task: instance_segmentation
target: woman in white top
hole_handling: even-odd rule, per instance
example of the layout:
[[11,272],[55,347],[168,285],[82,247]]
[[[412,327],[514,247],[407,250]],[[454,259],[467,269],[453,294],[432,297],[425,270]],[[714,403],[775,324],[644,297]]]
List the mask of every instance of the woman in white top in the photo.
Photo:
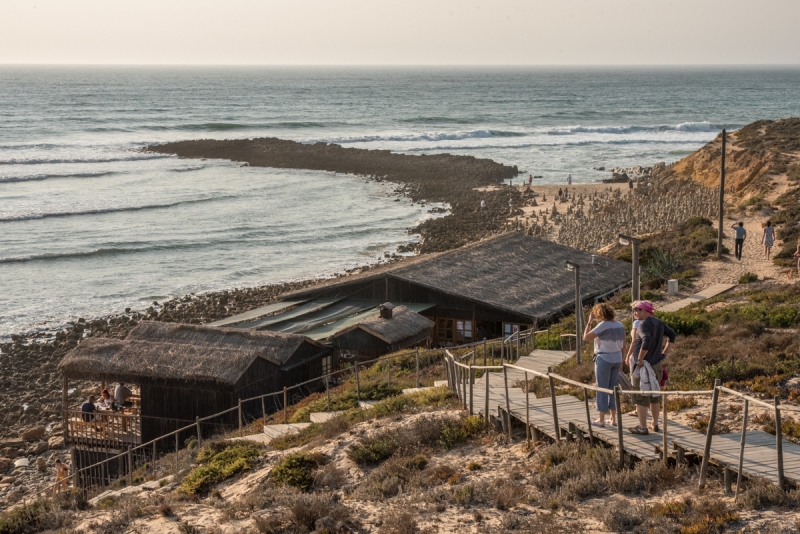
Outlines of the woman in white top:
[[762,243],[765,247],[764,252],[764,259],[769,260],[771,249],[774,244],[774,228],[769,220],[768,220],[765,227],[763,228]]
[[[622,354],[625,345],[626,333],[624,326],[619,321],[615,321],[615,311],[611,306],[605,303],[600,303],[595,305],[588,319],[583,338],[586,341],[594,340],[594,355],[596,380],[597,386],[606,389],[612,390],[618,385],[619,375],[622,364]],[[597,401],[598,419],[591,423],[596,426],[605,427],[605,413],[610,413],[611,425],[616,427],[616,411],[613,407],[612,395],[602,392],[597,392]],[[594,329],[590,328],[596,317],[601,320]]]

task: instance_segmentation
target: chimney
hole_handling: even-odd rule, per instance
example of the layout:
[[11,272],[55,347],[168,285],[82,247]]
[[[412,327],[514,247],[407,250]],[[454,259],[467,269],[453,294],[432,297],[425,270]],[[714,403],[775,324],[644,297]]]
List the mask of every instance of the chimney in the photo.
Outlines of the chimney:
[[380,317],[384,319],[392,319],[392,311],[395,306],[391,302],[387,302],[379,306],[380,313]]

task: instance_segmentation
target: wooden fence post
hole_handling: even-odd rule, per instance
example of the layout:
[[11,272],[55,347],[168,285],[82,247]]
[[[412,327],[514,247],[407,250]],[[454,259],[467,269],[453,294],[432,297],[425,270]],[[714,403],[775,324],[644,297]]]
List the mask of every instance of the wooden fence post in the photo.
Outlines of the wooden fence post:
[[561,438],[560,428],[557,411],[557,404],[556,400],[554,379],[551,377],[552,368],[548,366],[547,369],[548,378],[551,401],[553,413],[553,417],[555,433],[554,437],[556,442],[559,442]]
[[201,427],[200,423],[199,416],[196,416],[196,420],[195,420],[198,444],[199,445],[203,444],[202,443]]
[[782,421],[779,407],[780,401],[779,396],[774,396],[775,412],[776,442],[777,465],[778,475],[778,486],[781,490],[785,490],[784,469],[784,462],[782,446]]
[[588,394],[588,390],[585,386],[583,389],[585,409],[587,418],[587,425],[589,434],[589,438],[590,446],[594,446],[593,430],[591,422],[592,421],[591,416],[589,404]]
[[666,467],[668,464],[668,423],[667,400],[667,394],[662,397],[663,424],[662,447],[662,452],[663,462]]
[[504,378],[505,393],[506,413],[508,431],[509,443],[512,437],[511,428],[511,422],[510,403],[508,385],[507,367],[504,364],[503,368]]
[[262,395],[261,399],[262,415],[262,424],[266,423],[265,422],[266,417],[265,404],[265,399]]
[[622,411],[620,389],[617,384],[614,388],[614,396],[617,421],[617,433],[619,452],[619,466],[621,469],[624,465],[624,456],[625,452],[624,450],[622,418]]
[[152,468],[153,470],[153,479],[155,480],[157,477],[156,465],[157,459],[157,453],[156,442],[154,441],[152,446],[153,462]]
[[239,430],[241,430],[243,426],[242,406],[242,402],[240,398],[238,400],[238,422]]
[[526,372],[524,373],[525,381],[525,388],[526,410],[526,444],[529,449],[531,445],[530,426],[530,413],[529,394],[528,373]]
[[735,493],[735,500],[738,500],[738,497],[740,490],[743,477],[742,472],[747,426],[748,417],[749,399],[744,399],[743,417],[738,464],[738,469]]
[[175,471],[176,477],[179,472],[179,435],[176,431],[175,436]]
[[357,401],[360,402],[360,381],[358,367],[358,361],[356,361],[355,364],[356,387],[357,391]]
[[711,444],[715,426],[718,404],[720,380],[716,378],[714,385],[714,389],[712,397],[712,408],[709,421],[700,472],[699,489],[703,489],[705,485],[710,457]]
[[487,367],[487,342],[486,338],[484,338],[483,343],[483,365]]
[[485,385],[485,403],[484,412],[485,422],[488,427],[489,424],[489,408],[490,404],[489,400],[490,392],[489,384],[490,374],[488,369],[484,369]]
[[329,377],[331,375],[327,374],[325,376],[326,398],[327,405],[327,409],[329,412],[331,408],[330,399]]
[[416,350],[416,355],[415,359],[416,367],[416,388],[420,388],[420,364],[419,351],[419,347],[417,347]]
[[285,386],[284,385],[283,392],[284,424],[288,424],[288,402],[287,387]]
[[469,412],[470,416],[474,414],[473,399],[474,388],[473,385],[474,370],[472,368],[472,364],[470,364],[469,369]]
[[133,467],[132,450],[131,446],[128,446],[127,452],[128,468],[128,485],[129,487],[133,485],[133,477],[132,475],[133,471]]

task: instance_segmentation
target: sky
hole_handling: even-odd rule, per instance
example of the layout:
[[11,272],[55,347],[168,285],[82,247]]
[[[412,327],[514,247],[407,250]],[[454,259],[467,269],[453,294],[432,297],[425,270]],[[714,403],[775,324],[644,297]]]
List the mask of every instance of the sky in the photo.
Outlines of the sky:
[[693,65],[800,65],[800,33],[795,26],[800,18],[800,0],[490,0],[138,0],[132,3],[113,0],[0,0],[0,64],[189,64],[232,65]]

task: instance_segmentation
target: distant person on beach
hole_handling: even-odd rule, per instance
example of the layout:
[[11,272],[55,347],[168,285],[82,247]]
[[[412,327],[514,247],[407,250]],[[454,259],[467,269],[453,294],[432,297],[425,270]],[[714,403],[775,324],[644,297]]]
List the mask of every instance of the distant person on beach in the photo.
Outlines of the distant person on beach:
[[532,186],[532,179],[533,179],[532,175],[529,175],[528,182],[529,187],[531,184]]
[[629,188],[629,193],[633,193],[634,186],[634,182],[632,178],[629,178],[628,184]]
[[768,220],[765,227],[763,228],[762,243],[765,247],[764,252],[764,259],[769,260],[771,252],[771,249],[774,244],[774,228],[772,225],[770,220]]
[[563,194],[563,190],[560,188],[559,187],[558,194],[558,199],[560,200],[562,198]]
[[[625,345],[626,333],[624,326],[620,322],[615,320],[615,311],[611,306],[605,303],[598,303],[593,308],[588,318],[583,337],[585,341],[594,340],[594,354],[596,383],[598,387],[613,390],[618,384],[622,361],[622,353]],[[597,392],[596,401],[598,418],[591,423],[595,426],[605,427],[605,414],[610,412],[610,425],[616,426],[616,411],[612,406],[612,395],[602,392]],[[593,330],[591,325],[596,318],[601,320]]]
[[484,199],[482,199],[480,203],[480,206],[481,210],[485,209],[486,205],[486,203]]
[[509,207],[510,212],[513,212],[513,204],[512,197],[509,197],[508,205]]
[[[649,384],[652,391],[657,391],[663,374],[662,362],[668,355],[676,338],[676,333],[662,321],[654,317],[654,308],[652,303],[648,301],[638,301],[633,303],[633,319],[642,321],[639,325],[634,341],[633,355],[634,366],[632,374],[632,383],[634,390],[642,390],[645,385]],[[652,416],[652,429],[656,432],[660,432],[658,424],[661,402],[660,395],[632,395],[639,421],[639,425],[628,429],[633,434],[645,435],[649,434],[647,426],[648,405]],[[666,336],[667,340],[662,349],[662,344]]]
[[740,221],[739,223],[732,226],[735,232],[735,256],[737,260],[741,260],[742,254],[743,244],[747,233],[743,226],[743,222]]
[[572,184],[572,178],[571,174],[569,174],[567,180],[568,186],[571,186]]

